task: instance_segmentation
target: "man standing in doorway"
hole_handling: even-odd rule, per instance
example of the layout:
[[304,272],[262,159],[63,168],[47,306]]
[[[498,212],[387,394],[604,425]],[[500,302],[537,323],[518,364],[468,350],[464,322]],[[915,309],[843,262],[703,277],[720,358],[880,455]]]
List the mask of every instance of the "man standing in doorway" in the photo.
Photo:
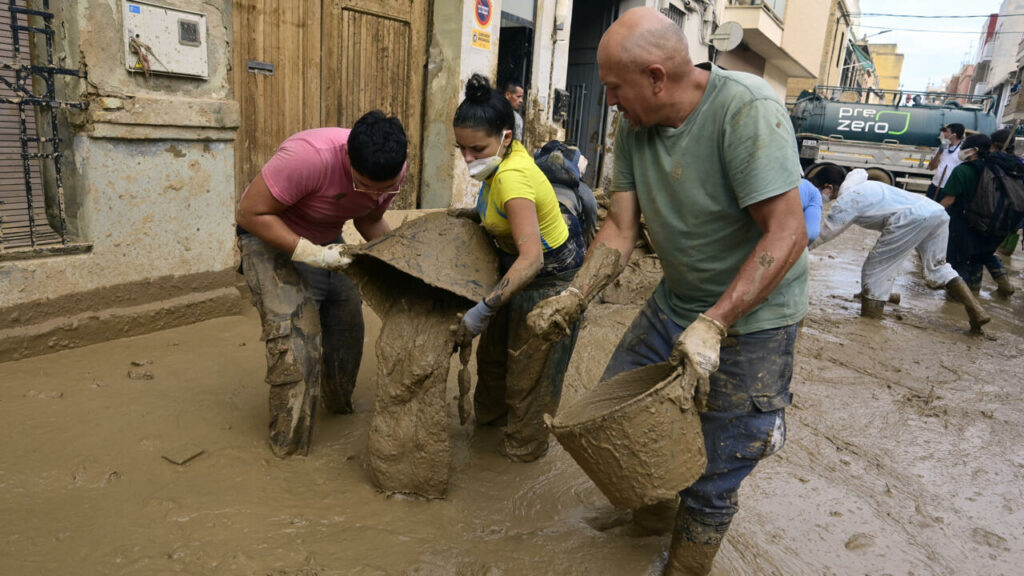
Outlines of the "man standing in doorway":
[[[780,450],[785,440],[785,409],[791,402],[790,384],[797,325],[807,311],[807,235],[798,188],[801,172],[788,113],[770,86],[757,76],[692,63],[686,38],[676,24],[656,10],[644,7],[627,11],[605,33],[598,48],[598,62],[609,105],[617,106],[622,119],[616,129],[614,171],[610,188],[611,209],[577,278],[565,292],[539,305],[552,312],[550,323],[535,315],[533,329],[548,338],[558,334],[624,268],[640,232],[641,214],[664,269],[662,281],[622,338],[602,377],[602,382],[631,369],[668,360],[697,373],[698,383],[693,400],[700,411],[708,459],[706,471],[692,486],[682,490],[665,575],[707,575],[737,508],[739,486],[760,460]],[[601,257],[613,253],[613,266]]]
[[350,261],[341,238],[342,227],[349,219],[365,240],[373,240],[391,231],[382,216],[397,195],[406,170],[407,139],[399,119],[374,111],[360,117],[351,130],[332,127],[302,131],[286,139],[244,192],[236,213],[244,276],[262,320],[262,339],[266,342],[267,368],[266,381],[270,386],[270,446],[277,457],[308,453],[318,400],[322,394],[327,410],[342,414],[353,412],[351,398],[362,354],[364,328],[359,292],[341,271]]
[[515,122],[513,136],[516,140],[523,142],[524,122],[520,112],[524,96],[524,87],[515,81],[508,81],[505,85],[504,93],[505,97],[509,102],[514,112]]
[[965,130],[964,124],[954,123],[942,127],[940,131],[940,145],[927,169],[936,171],[926,192],[926,197],[937,201],[940,197],[940,191],[945,185],[954,168],[961,163],[958,156]]

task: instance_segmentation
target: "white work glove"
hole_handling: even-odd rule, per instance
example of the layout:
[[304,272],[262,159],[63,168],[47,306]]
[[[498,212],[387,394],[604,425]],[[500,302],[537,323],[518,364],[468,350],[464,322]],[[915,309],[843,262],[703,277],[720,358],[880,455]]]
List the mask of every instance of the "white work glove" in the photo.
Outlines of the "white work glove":
[[343,244],[332,244],[325,246],[316,245],[301,236],[291,258],[292,261],[304,263],[314,267],[334,271],[342,270],[352,262],[351,256],[347,255],[347,246]]
[[684,362],[686,370],[694,370],[697,377],[697,384],[694,395],[694,402],[699,412],[707,410],[707,399],[710,389],[710,375],[718,370],[721,342],[727,333],[725,325],[701,313],[681,334],[674,345],[670,359],[671,363],[677,365]]

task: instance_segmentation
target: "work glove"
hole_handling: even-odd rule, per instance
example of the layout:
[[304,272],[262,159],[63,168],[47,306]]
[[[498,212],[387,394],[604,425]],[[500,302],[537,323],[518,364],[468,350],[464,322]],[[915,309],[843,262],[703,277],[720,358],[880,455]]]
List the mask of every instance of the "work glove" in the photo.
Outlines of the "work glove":
[[317,245],[301,237],[291,257],[292,261],[304,263],[314,267],[334,271],[339,271],[345,268],[352,262],[352,258],[347,253],[348,247],[344,244],[332,244],[325,246]]
[[497,309],[490,306],[485,301],[481,301],[464,313],[461,320],[461,331],[464,336],[469,336],[470,340],[473,336],[479,335],[487,326],[490,320],[496,313]]
[[552,342],[571,333],[571,328],[584,312],[587,305],[586,301],[581,291],[574,287],[570,287],[557,295],[546,299],[538,303],[527,316],[527,324],[533,332],[545,341]]
[[474,208],[457,208],[453,207],[447,209],[446,213],[448,216],[467,219],[477,223],[481,223],[480,213]]
[[671,363],[678,366],[682,361],[686,370],[693,370],[697,378],[697,384],[694,395],[694,402],[699,412],[707,410],[707,399],[710,389],[710,375],[718,370],[721,342],[727,333],[725,325],[701,313],[681,334],[674,345],[670,359]]

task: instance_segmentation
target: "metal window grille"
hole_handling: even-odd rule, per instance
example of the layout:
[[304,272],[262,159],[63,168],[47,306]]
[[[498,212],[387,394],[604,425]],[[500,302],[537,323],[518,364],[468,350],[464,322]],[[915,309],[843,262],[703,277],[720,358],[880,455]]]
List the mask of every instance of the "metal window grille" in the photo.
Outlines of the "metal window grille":
[[568,86],[569,98],[569,105],[566,120],[566,134],[565,143],[571,146],[579,146],[580,134],[584,117],[584,108],[586,95],[587,93],[585,84],[576,84]]
[[23,0],[10,0],[0,6],[0,255],[13,257],[26,256],[69,248],[80,249],[69,238],[64,201],[63,179],[61,172],[61,140],[57,111],[64,108],[86,109],[88,103],[62,101],[56,98],[55,78],[60,75],[81,77],[78,71],[57,66],[54,62],[54,16],[50,11],[50,0],[42,0],[42,10],[29,9]]
[[670,5],[661,11],[661,12],[676,24],[682,29],[684,28],[686,16],[686,13],[682,10],[674,5]]

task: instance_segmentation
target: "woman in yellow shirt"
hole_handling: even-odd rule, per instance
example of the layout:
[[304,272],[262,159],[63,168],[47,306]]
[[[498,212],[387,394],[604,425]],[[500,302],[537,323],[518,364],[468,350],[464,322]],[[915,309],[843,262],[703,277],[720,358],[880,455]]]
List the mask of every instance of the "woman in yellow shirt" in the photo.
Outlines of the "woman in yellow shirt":
[[[464,314],[457,337],[463,343],[482,333],[477,352],[478,380],[473,401],[477,424],[506,426],[501,450],[510,460],[528,462],[545,455],[548,447],[548,432],[542,420],[545,413],[554,414],[559,402],[563,378],[578,334],[579,322],[572,326],[569,334],[554,344],[545,358],[525,358],[517,354],[532,336],[525,317],[537,302],[564,291],[582,263],[585,251],[580,222],[559,204],[553,188],[521,143],[513,139],[514,113],[506,98],[490,86],[488,79],[475,73],[466,84],[465,98],[456,111],[453,123],[458,148],[473,178],[482,182],[475,214],[495,243],[503,276],[493,292]],[[536,379],[523,363],[544,362],[543,373]]]

